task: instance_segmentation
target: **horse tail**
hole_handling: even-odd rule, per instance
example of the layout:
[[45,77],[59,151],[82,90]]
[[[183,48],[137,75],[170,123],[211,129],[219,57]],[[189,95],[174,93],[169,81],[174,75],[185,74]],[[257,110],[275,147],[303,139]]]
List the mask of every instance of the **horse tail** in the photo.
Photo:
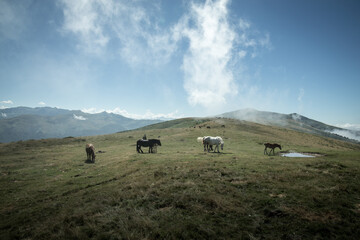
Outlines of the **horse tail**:
[[203,137],[198,137],[197,140],[197,142],[203,142]]

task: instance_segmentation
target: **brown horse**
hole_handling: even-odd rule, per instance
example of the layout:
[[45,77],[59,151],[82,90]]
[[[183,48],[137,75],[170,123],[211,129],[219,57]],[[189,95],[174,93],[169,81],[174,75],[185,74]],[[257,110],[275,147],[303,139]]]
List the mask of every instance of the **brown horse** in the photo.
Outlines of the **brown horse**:
[[94,144],[87,144],[86,146],[87,160],[89,161],[91,160],[94,164],[95,162],[95,149],[93,145]]
[[[275,156],[274,150],[275,148],[279,148],[281,151],[281,145],[274,143],[275,144],[267,143],[263,144],[265,145],[264,154],[266,153],[268,156],[271,152],[272,151]],[[271,149],[269,153],[267,152],[267,148],[270,148]]]

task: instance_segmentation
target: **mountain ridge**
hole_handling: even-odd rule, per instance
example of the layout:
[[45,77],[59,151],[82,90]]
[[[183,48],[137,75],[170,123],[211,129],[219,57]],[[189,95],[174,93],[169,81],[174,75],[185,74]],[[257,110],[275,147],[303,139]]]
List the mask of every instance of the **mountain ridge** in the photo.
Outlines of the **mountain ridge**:
[[[108,134],[145,127],[150,129],[159,127],[164,128],[178,126],[183,126],[189,118],[178,119],[166,121],[158,119],[156,120],[139,120],[128,118],[118,114],[103,112],[95,114],[86,113],[79,110],[70,110],[48,107],[39,107],[35,108],[25,107],[14,107],[0,110],[0,142],[9,142],[22,140],[52,138],[59,138],[71,136],[75,137]],[[326,124],[306,117],[296,113],[286,114],[264,111],[260,111],[248,108],[224,113],[212,117],[217,118],[227,118],[286,128],[298,131],[357,143],[360,142],[360,132],[351,130],[344,129]]]
[[341,128],[329,125],[316,120],[311,119],[297,113],[285,114],[278,113],[265,111],[260,111],[253,109],[242,109],[238,110],[229,112],[214,116],[216,117],[236,119],[238,120],[254,122],[259,124],[270,125],[287,128],[289,129],[307,133],[316,134],[322,136],[334,138],[354,142],[360,142],[360,132]]
[[59,138],[71,136],[75,137],[84,136],[108,134],[126,130],[130,130],[156,123],[161,122],[161,120],[138,120],[125,117],[121,115],[105,112],[94,114],[85,113],[79,110],[69,110],[57,108],[45,107],[34,108],[24,107],[18,107],[14,108],[1,109],[0,114],[0,142],[8,142],[33,139],[54,138]]

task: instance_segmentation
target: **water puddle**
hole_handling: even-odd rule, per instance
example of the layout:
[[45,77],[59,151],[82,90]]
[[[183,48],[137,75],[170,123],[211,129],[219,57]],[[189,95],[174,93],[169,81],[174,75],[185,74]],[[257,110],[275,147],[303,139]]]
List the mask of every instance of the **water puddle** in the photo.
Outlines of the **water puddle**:
[[286,157],[316,157],[313,155],[308,154],[293,152],[289,153],[282,153],[281,156]]

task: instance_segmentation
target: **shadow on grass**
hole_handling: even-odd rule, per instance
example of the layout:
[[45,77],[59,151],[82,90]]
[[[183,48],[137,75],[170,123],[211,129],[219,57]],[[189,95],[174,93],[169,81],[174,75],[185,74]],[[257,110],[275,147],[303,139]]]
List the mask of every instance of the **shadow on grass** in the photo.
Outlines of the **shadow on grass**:
[[89,160],[88,159],[84,162],[87,164],[95,164],[95,161]]
[[201,152],[203,153],[199,153],[200,155],[207,154],[213,154],[226,155],[230,155],[235,153],[229,152]]

